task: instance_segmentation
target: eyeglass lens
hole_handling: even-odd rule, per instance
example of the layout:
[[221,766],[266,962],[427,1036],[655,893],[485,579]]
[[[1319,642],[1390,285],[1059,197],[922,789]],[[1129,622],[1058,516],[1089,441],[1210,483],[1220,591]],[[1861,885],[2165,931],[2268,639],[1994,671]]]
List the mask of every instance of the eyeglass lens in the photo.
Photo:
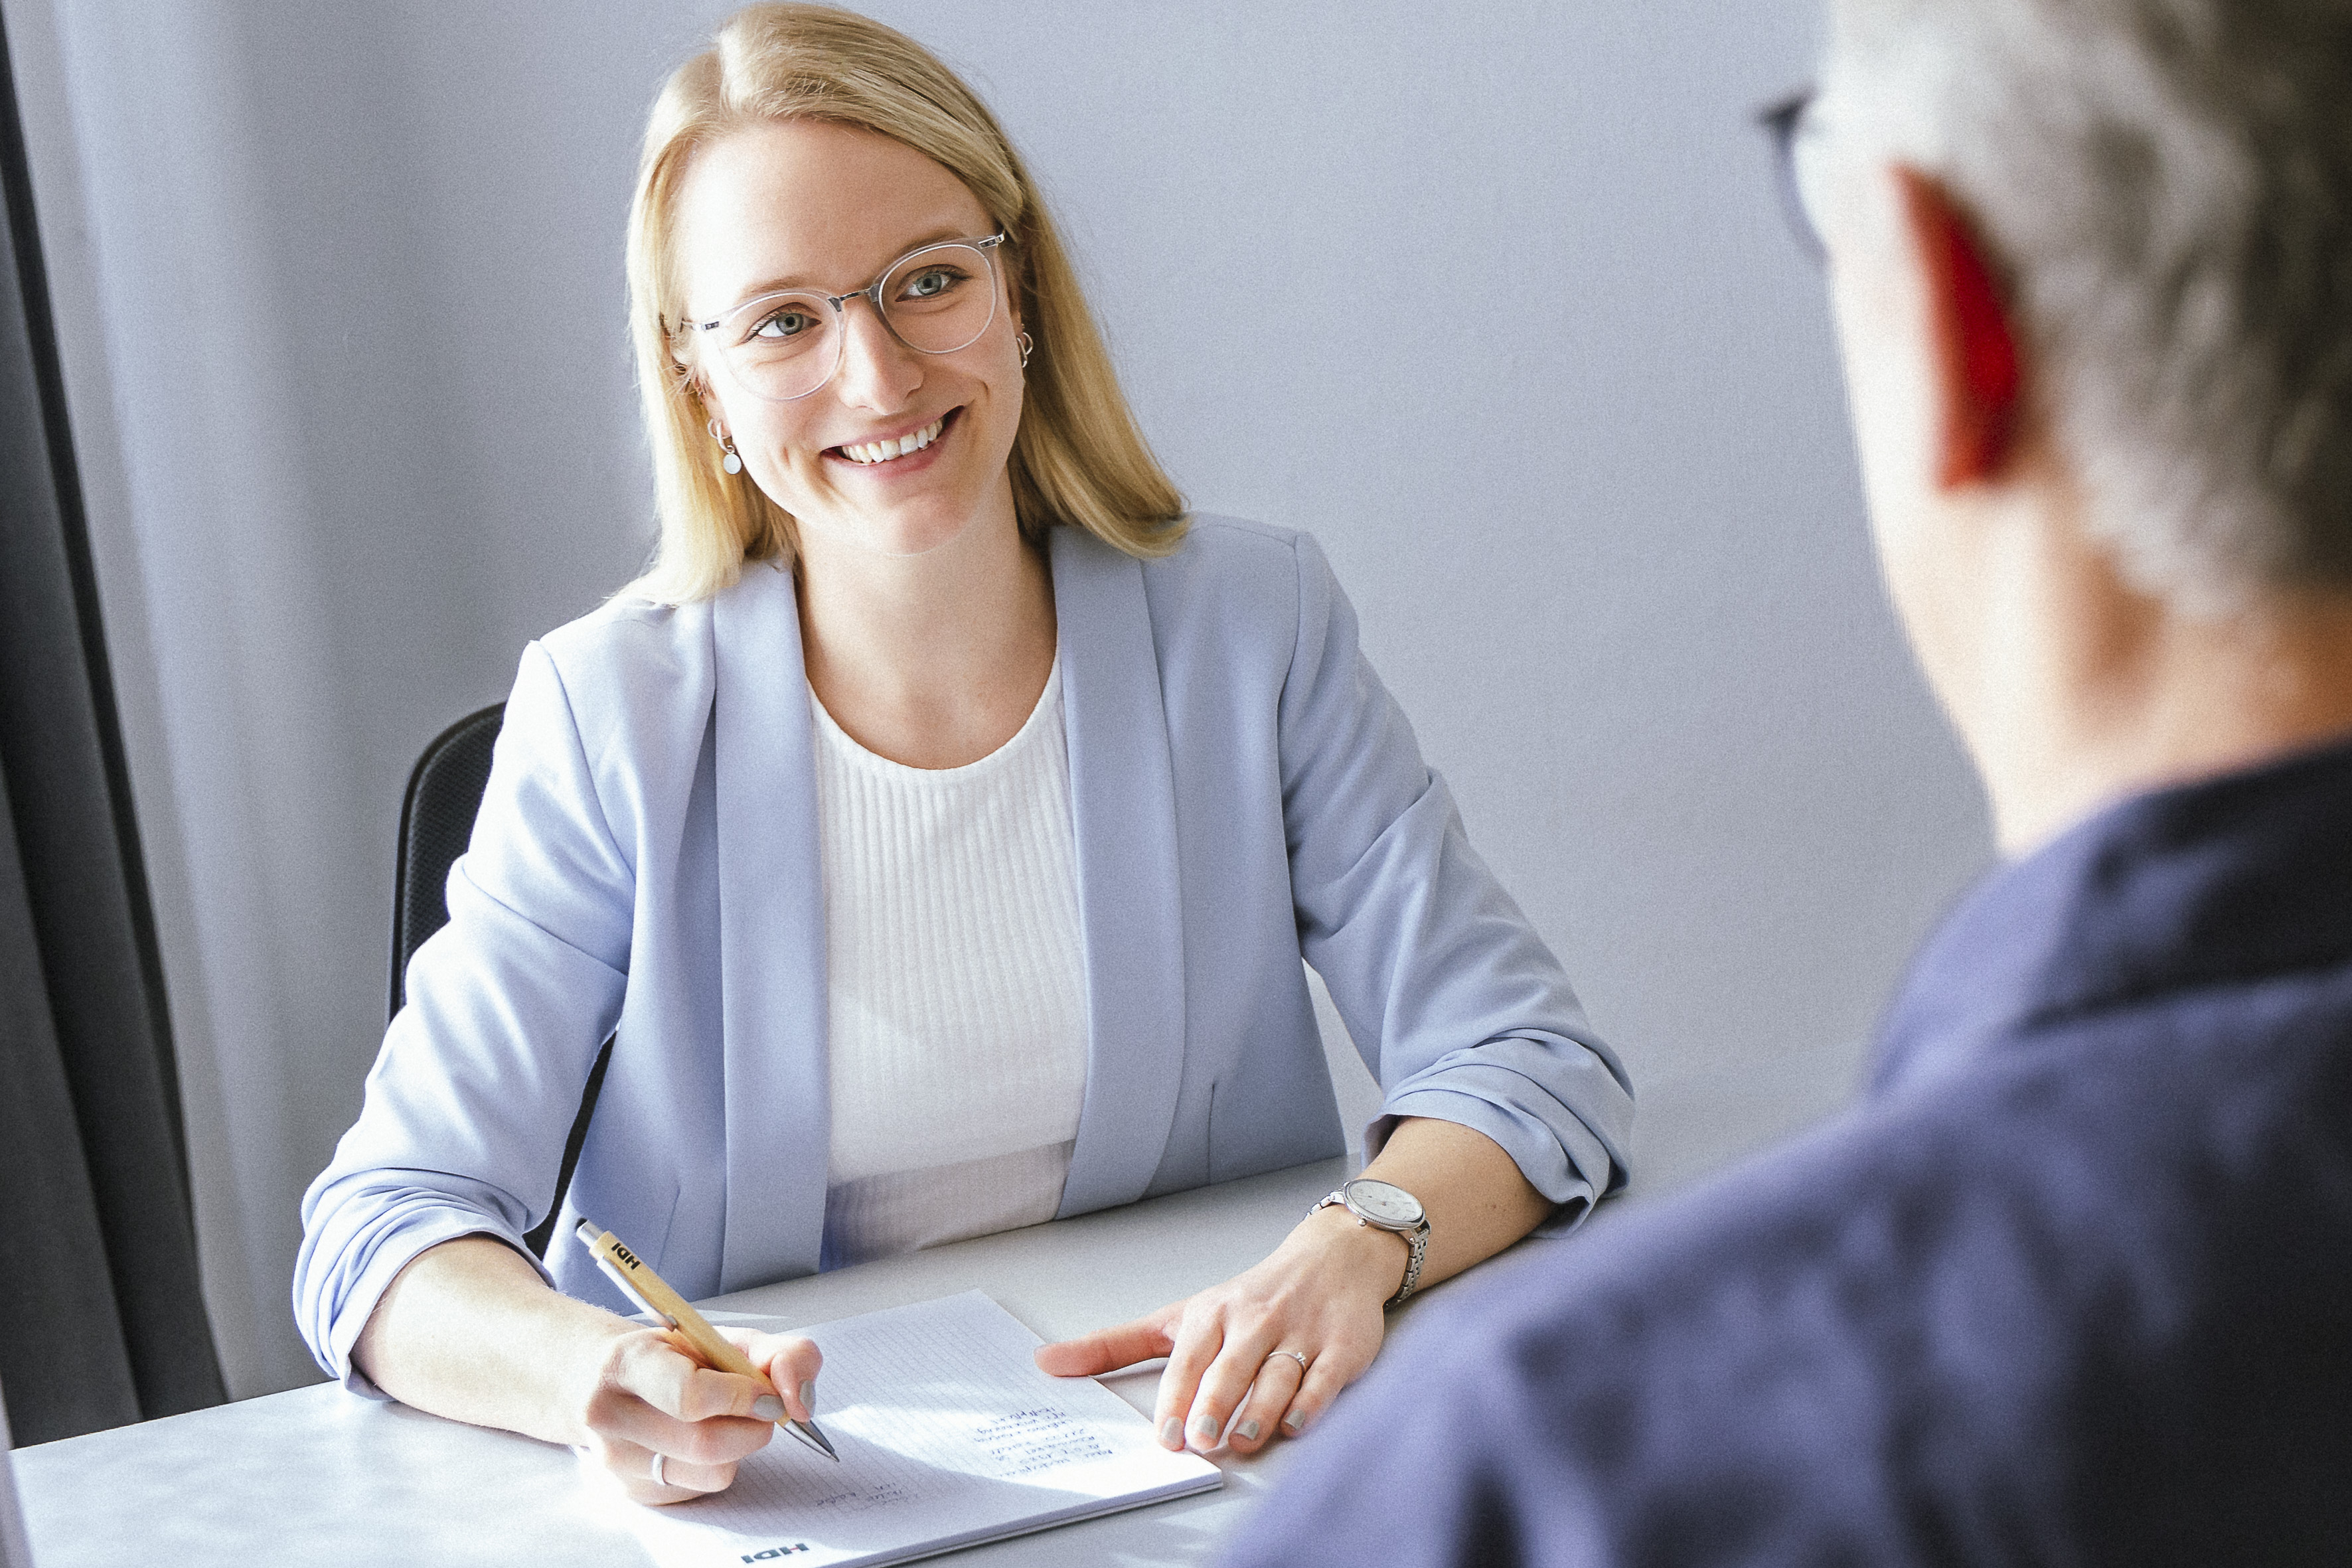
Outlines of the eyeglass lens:
[[[814,291],[767,295],[746,302],[722,317],[710,334],[731,374],[748,392],[773,400],[792,400],[813,394],[830,379],[843,357],[845,310],[854,308],[856,295],[837,307],[829,297]],[[898,260],[868,295],[892,335],[912,351],[933,354],[951,353],[976,342],[992,322],[997,293],[991,258],[976,247],[950,242],[921,250]]]
[[1828,252],[1813,217],[1807,184],[1807,145],[1817,132],[1810,113],[1815,94],[1809,89],[1758,111],[1757,120],[1773,140],[1776,181],[1785,216],[1801,248],[1816,263],[1826,263]]

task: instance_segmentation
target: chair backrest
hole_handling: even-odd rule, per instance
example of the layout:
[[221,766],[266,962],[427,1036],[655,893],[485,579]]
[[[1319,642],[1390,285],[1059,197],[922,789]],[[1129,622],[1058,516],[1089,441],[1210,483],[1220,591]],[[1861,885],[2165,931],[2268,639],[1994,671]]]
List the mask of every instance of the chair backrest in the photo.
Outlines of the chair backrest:
[[451,864],[465,851],[488,779],[495,742],[502,726],[503,703],[475,711],[443,731],[425,747],[412,773],[404,797],[396,858],[389,1013],[396,1015],[404,1003],[404,971],[417,947],[448,921],[444,888]]
[[[404,799],[396,857],[390,1011],[395,1016],[404,1004],[404,973],[416,947],[448,921],[445,888],[451,865],[467,849],[490,773],[495,744],[503,724],[503,703],[467,715],[429,742],[413,771]],[[533,1254],[544,1258],[581,1152],[610,1062],[614,1039],[604,1040],[585,1084],[559,1168],[553,1203],[541,1224],[525,1234]]]

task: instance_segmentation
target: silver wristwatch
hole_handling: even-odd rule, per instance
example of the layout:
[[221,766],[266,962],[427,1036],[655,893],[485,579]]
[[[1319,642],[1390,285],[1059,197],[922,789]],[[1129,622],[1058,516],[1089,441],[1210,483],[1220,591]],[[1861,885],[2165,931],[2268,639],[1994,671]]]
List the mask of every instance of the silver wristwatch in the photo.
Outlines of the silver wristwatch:
[[1400,1289],[1382,1306],[1391,1310],[1404,1301],[1416,1289],[1423,1266],[1430,1227],[1420,1201],[1402,1187],[1380,1180],[1361,1177],[1349,1182],[1311,1206],[1309,1216],[1334,1204],[1346,1207],[1362,1225],[1398,1235],[1409,1246],[1409,1260]]

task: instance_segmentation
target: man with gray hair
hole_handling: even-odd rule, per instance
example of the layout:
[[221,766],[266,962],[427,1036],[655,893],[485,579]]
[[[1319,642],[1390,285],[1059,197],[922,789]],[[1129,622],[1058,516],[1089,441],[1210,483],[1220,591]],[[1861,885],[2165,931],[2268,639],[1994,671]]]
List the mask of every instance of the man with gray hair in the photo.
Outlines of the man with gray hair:
[[1228,1559],[1233,1564],[2352,1563],[2352,0],[1838,0],[1822,90],[1773,116],[1804,216],[1827,260],[1874,530],[1890,591],[1923,666],[1984,776],[2006,860],[1927,942],[1888,1016],[1865,1100],[1816,1131],[1689,1194],[1615,1221],[1431,1310],[1308,1441]]

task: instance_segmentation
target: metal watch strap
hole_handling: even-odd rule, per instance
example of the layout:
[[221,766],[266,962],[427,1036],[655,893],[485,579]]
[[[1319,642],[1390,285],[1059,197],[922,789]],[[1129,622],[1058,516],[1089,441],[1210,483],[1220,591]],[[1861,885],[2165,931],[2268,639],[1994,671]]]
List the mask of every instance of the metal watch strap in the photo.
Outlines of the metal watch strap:
[[[1360,1215],[1357,1215],[1359,1225],[1367,1228],[1380,1228],[1405,1241],[1409,1248],[1409,1261],[1399,1289],[1382,1304],[1385,1311],[1401,1304],[1415,1290],[1423,1264],[1430,1227],[1425,1213],[1419,1224],[1410,1231],[1388,1230],[1383,1226],[1374,1226]],[[1345,1187],[1331,1193],[1309,1207],[1308,1217],[1328,1206],[1345,1205]]]
[[1426,1242],[1431,1229],[1425,1215],[1412,1232],[1392,1232],[1407,1241],[1410,1250],[1408,1266],[1398,1291],[1383,1304],[1383,1310],[1393,1309],[1401,1304],[1415,1290],[1423,1264]]

